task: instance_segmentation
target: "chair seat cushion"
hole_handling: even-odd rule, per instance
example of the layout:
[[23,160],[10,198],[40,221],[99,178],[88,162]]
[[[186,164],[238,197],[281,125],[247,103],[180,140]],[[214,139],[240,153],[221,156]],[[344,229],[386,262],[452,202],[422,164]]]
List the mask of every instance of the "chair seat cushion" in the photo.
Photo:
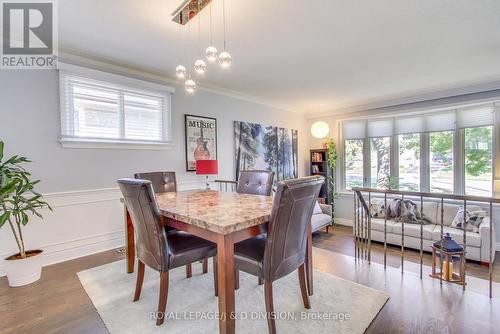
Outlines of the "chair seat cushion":
[[262,277],[262,271],[265,247],[266,243],[266,235],[259,235],[259,236],[245,240],[235,244],[234,249],[234,256],[236,269],[261,277]]
[[[443,228],[443,233],[449,233],[453,240],[455,240],[458,244],[463,245],[463,230],[445,226]],[[481,238],[479,233],[471,232],[466,230],[466,240],[467,246],[477,247],[481,247]],[[441,228],[439,225],[435,225],[435,229],[433,233],[433,240],[438,242],[441,238]]]
[[311,222],[312,232],[315,232],[331,224],[332,221],[332,217],[328,215],[324,214],[320,213],[322,214],[313,214],[311,218]]
[[168,249],[170,257],[169,268],[174,268],[212,257],[216,255],[216,245],[213,243],[184,232],[179,231],[178,233],[168,234],[167,238],[168,242]]

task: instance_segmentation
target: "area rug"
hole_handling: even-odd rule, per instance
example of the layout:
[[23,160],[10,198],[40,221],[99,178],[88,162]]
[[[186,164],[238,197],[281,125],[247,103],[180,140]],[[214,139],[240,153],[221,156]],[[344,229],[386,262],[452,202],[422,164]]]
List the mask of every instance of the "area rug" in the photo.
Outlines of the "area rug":
[[[192,278],[186,280],[184,268],[179,268],[171,271],[165,324],[157,328],[154,317],[158,302],[159,284],[159,273],[147,269],[140,301],[132,303],[136,274],[125,274],[125,262],[122,260],[102,266],[79,272],[78,277],[110,333],[169,333],[173,334],[218,333],[217,299],[214,295],[212,267],[208,274],[201,275],[201,265],[193,265],[194,274]],[[314,274],[315,288],[314,294],[311,298],[311,310],[304,309],[301,297],[297,274],[293,273],[277,281],[273,284],[277,329],[279,333],[363,333],[377,315],[389,298],[386,293],[315,270]],[[236,293],[236,333],[267,333],[263,286],[259,286],[256,277],[241,272],[240,277],[240,288]]]

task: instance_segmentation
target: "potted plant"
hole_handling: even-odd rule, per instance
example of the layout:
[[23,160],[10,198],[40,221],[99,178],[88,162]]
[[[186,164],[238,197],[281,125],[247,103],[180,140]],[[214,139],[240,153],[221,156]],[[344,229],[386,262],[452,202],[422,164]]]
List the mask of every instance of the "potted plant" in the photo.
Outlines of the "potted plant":
[[42,250],[26,250],[24,242],[23,229],[30,221],[29,215],[35,215],[42,218],[39,209],[46,208],[52,210],[50,206],[42,200],[42,195],[36,192],[33,187],[41,181],[30,181],[31,174],[21,164],[32,162],[25,157],[15,155],[9,158],[4,160],[4,143],[0,141],[0,229],[4,226],[9,226],[17,244],[19,252],[6,258],[4,263],[10,287],[22,286],[36,281],[41,277],[42,257]]
[[328,203],[332,205],[332,219],[335,212],[335,206],[334,206],[337,195],[335,187],[335,171],[338,157],[336,149],[336,145],[334,140],[330,138],[326,141],[327,155],[327,163],[329,170],[330,178],[329,176],[328,188],[330,203]]

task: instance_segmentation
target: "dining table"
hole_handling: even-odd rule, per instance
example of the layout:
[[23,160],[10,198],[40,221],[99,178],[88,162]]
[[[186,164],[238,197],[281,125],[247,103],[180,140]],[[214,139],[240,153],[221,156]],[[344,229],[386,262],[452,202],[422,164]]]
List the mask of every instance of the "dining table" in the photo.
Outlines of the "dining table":
[[[273,197],[265,196],[208,190],[188,190],[156,194],[156,198],[163,224],[210,241],[216,244],[217,250],[217,271],[219,322],[219,333],[224,334],[230,334],[235,333],[235,286],[234,245],[239,242],[259,235],[265,230],[270,219],[273,206]],[[126,264],[128,273],[134,273],[135,253],[135,243],[133,222],[125,206],[124,210],[126,238]],[[308,257],[306,262],[308,275],[308,282],[312,282],[312,235],[310,230],[308,236]]]

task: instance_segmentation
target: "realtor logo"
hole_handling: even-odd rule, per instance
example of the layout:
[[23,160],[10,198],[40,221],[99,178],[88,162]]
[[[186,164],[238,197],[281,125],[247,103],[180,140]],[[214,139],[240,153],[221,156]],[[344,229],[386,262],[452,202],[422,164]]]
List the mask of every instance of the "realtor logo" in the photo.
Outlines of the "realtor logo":
[[0,68],[5,69],[55,69],[57,66],[57,35],[56,22],[57,8],[54,0],[33,0],[29,1],[9,0],[5,0],[1,2],[2,36],[2,48]]

